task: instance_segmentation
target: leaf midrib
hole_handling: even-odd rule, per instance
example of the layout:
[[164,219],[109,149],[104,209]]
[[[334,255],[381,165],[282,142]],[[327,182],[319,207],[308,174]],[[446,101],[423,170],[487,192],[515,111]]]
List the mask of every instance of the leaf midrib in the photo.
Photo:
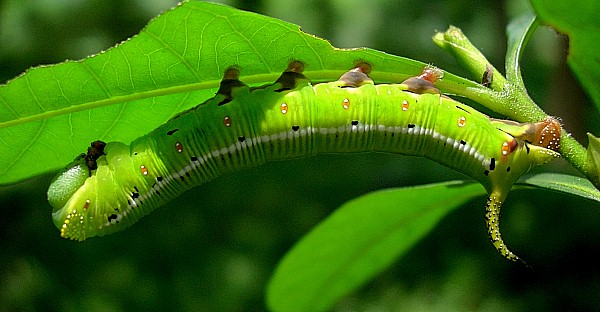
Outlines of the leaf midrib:
[[146,91],[120,96],[115,96],[101,100],[83,103],[71,106],[22,117],[16,118],[8,121],[0,122],[0,129],[23,124],[74,113],[112,105],[150,98],[182,93],[206,89],[215,88],[219,85],[220,81],[215,79],[202,82],[182,85]]

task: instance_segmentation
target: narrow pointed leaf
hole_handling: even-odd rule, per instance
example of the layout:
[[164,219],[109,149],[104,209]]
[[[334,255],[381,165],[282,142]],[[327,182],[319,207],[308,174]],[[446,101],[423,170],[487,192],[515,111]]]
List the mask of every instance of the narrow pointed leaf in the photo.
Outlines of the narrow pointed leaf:
[[507,33],[508,41],[506,59],[506,78],[513,87],[516,86],[525,91],[525,86],[521,75],[520,64],[520,60],[524,49],[529,39],[538,27],[538,23],[536,21],[536,17],[533,13],[529,12],[520,17],[513,20],[511,22],[507,27]]
[[371,193],[346,203],[304,237],[282,260],[268,285],[267,300],[269,307],[275,311],[322,311],[330,309],[339,299],[347,295],[393,263],[423,237],[446,215],[466,202],[484,193],[480,185],[455,181],[445,183],[380,191]]
[[600,190],[600,139],[596,137],[592,134],[588,132],[588,143],[586,163],[587,175],[591,182]]
[[542,173],[526,177],[521,180],[516,184],[534,186],[556,191],[589,199],[600,203],[600,191],[594,187],[592,183],[587,179],[570,175],[554,173]]

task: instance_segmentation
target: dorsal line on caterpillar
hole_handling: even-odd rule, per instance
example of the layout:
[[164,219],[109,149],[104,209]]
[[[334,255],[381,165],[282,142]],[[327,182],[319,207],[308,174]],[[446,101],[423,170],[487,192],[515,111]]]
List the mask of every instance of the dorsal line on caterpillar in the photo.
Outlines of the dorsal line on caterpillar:
[[[302,74],[304,64],[295,60],[274,84],[251,88],[239,80],[240,71],[234,67],[227,69],[220,87],[214,97],[175,117],[164,125],[127,145],[117,142],[94,142],[88,152],[80,156],[55,179],[47,193],[54,209],[53,218],[63,237],[80,240],[93,236],[107,234],[126,228],[144,215],[193,186],[209,181],[221,175],[272,160],[309,156],[318,154],[374,151],[427,157],[461,172],[482,183],[490,195],[485,209],[488,233],[496,249],[509,260],[520,261],[506,246],[501,237],[498,224],[500,207],[513,183],[532,166],[546,162],[560,155],[556,152],[560,143],[560,123],[551,117],[537,123],[518,123],[490,118],[469,107],[442,94],[434,84],[443,77],[443,71],[432,67],[425,68],[422,74],[398,84],[375,84],[368,76],[370,69],[369,63],[360,63],[337,80],[313,85]],[[57,191],[61,186],[68,189],[68,197]]]

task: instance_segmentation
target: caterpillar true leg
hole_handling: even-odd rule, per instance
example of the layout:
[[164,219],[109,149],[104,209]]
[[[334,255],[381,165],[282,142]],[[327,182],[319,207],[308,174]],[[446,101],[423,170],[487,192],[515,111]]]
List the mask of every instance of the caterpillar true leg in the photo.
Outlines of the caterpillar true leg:
[[220,102],[219,100],[218,106],[220,106],[228,103],[232,101],[233,95],[233,90],[237,88],[244,87],[248,86],[239,80],[239,76],[240,72],[236,67],[229,67],[225,72],[222,80],[221,81],[219,89],[216,94],[218,96],[220,95],[224,97]]
[[370,64],[362,62],[360,63],[354,68],[350,70],[341,76],[338,80],[341,84],[340,87],[359,87],[365,84],[373,84],[373,81],[368,75],[371,70]]
[[304,64],[299,61],[292,61],[287,68],[276,81],[275,84],[279,84],[281,87],[274,92],[280,92],[293,90],[298,86],[300,81],[309,81],[302,73],[304,70]]
[[428,93],[441,94],[440,90],[436,86],[435,88],[435,83],[443,77],[443,71],[435,67],[431,66],[428,66],[423,69],[422,73],[418,76],[409,78],[402,82],[402,84],[407,86],[408,90],[415,93],[422,94]]

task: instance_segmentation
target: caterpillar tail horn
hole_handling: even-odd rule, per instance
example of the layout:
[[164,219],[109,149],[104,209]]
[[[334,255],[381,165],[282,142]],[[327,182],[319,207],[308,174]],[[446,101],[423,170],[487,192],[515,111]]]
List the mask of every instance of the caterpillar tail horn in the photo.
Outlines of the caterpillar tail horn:
[[[513,148],[510,143],[503,147],[503,154],[510,155],[514,160],[524,158],[528,161],[517,161],[512,163],[512,170],[525,173],[532,167],[536,165],[544,164],[559,157],[561,126],[559,121],[552,117],[548,117],[540,122],[521,124],[504,120],[491,120],[495,127],[513,136],[517,145]],[[489,237],[496,250],[504,257],[509,260],[522,263],[529,267],[522,259],[510,250],[504,242],[500,232],[499,224],[500,212],[503,203],[511,187],[521,175],[495,175],[490,177],[491,184],[489,184],[487,188],[489,195],[486,205],[486,209],[485,218]],[[508,166],[504,171],[508,171]]]
[[488,198],[486,205],[485,219],[489,238],[496,249],[502,256],[511,261],[519,262],[529,267],[527,263],[509,249],[503,239],[500,230],[499,224],[500,212],[503,202],[506,197],[506,193],[498,191],[493,191]]

